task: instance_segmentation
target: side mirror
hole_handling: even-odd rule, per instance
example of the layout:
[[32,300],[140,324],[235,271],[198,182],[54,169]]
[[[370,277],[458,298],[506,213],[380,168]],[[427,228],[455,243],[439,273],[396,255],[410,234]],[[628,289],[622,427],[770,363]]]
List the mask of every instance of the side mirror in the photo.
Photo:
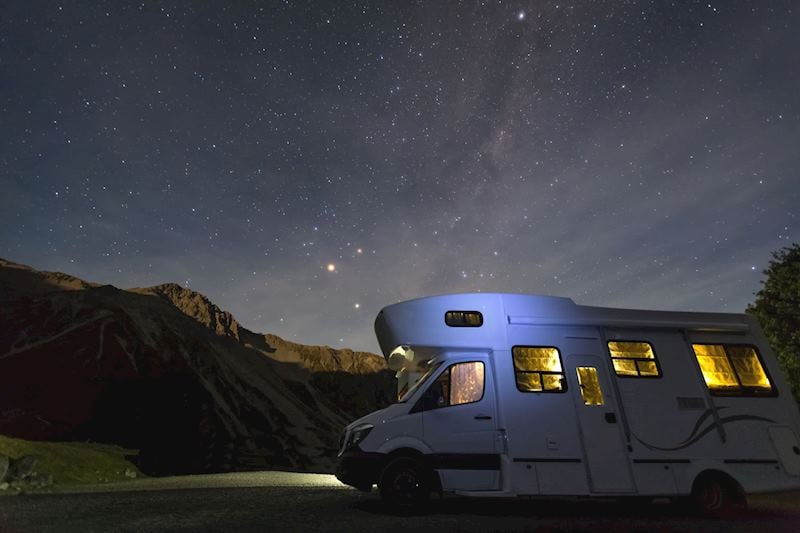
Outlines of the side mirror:
[[445,406],[445,400],[441,393],[441,390],[436,387],[433,387],[425,392],[423,396],[419,400],[410,411],[410,413],[414,413],[422,411],[430,411]]
[[423,411],[430,410],[435,408],[435,403],[431,394],[430,391],[426,391],[409,412],[410,413],[415,413]]
[[435,390],[431,389],[423,396],[422,401],[422,406],[423,410],[432,410],[437,408],[441,406],[440,404],[441,396],[437,394]]
[[445,383],[449,383],[449,369],[433,382],[409,412],[410,413],[433,410],[447,406],[447,398],[444,391],[450,389],[443,386],[442,381],[445,380]]

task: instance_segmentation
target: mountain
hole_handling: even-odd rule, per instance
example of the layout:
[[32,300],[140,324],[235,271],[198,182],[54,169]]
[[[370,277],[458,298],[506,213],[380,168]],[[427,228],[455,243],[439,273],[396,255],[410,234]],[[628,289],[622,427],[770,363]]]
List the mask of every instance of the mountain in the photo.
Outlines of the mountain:
[[382,357],[369,353],[295,344],[273,335],[251,332],[201,294],[175,284],[125,290],[87,282],[66,274],[41,271],[0,258],[0,428],[0,434],[36,440],[90,440],[140,449],[138,465],[146,474],[161,474],[273,468],[321,472],[333,469],[339,432],[352,419],[392,402],[395,385]]

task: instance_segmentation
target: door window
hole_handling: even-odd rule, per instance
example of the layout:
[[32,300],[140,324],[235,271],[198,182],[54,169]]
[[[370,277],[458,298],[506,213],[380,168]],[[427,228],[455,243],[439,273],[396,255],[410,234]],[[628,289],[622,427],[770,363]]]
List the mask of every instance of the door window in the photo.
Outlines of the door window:
[[483,397],[484,385],[484,364],[481,362],[469,362],[467,363],[460,363],[450,367],[450,398],[449,405],[456,405],[477,402]]
[[598,377],[597,371],[595,367],[576,367],[577,376],[581,395],[585,405],[595,405],[599,406],[604,405],[604,400]]
[[454,364],[441,373],[426,392],[412,411],[427,410],[478,402],[483,398],[485,386],[485,374],[484,363],[475,361]]

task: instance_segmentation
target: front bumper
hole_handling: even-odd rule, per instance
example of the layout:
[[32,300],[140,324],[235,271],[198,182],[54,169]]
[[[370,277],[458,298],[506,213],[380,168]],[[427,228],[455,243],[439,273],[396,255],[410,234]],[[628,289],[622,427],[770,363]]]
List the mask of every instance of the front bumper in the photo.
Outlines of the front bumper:
[[339,459],[335,474],[338,480],[345,484],[352,486],[362,491],[369,492],[374,484],[378,482],[382,470],[385,464],[386,455],[381,453],[371,452],[365,452],[357,446],[343,452]]

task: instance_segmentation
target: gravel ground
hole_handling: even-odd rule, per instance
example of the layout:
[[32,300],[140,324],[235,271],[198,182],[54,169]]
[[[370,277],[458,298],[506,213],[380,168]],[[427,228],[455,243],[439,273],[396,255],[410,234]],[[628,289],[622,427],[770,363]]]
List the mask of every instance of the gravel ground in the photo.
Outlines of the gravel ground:
[[496,500],[447,497],[410,516],[393,515],[381,505],[375,493],[365,494],[341,485],[332,476],[265,472],[138,480],[99,487],[83,487],[47,494],[31,494],[0,498],[0,532],[69,532],[242,531],[378,531],[382,533],[394,531],[463,531],[486,532],[527,531],[748,531],[767,530],[771,533],[800,531],[800,492],[750,496],[750,508],[744,515],[732,520],[712,520],[695,517],[666,502],[647,505],[606,501],[566,500]]

